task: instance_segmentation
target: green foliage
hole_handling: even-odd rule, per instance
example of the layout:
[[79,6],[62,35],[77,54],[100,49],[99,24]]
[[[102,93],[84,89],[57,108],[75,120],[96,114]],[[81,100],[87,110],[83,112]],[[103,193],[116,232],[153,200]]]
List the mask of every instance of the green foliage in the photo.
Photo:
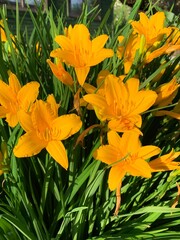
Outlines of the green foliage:
[[[122,201],[119,216],[113,216],[116,203],[115,192],[111,192],[108,188],[107,179],[109,170],[102,162],[93,160],[93,152],[101,145],[98,137],[100,130],[94,129],[84,138],[84,146],[75,145],[78,134],[63,142],[68,151],[69,167],[67,172],[53,160],[44,150],[36,156],[28,158],[19,159],[14,156],[12,151],[23,131],[19,125],[13,129],[9,127],[5,121],[0,120],[0,137],[7,143],[8,155],[6,159],[7,169],[1,177],[0,214],[0,239],[5,240],[50,240],[71,239],[75,240],[86,239],[165,239],[179,239],[180,208],[171,208],[177,194],[176,182],[180,181],[179,171],[160,173],[154,173],[153,177],[149,179],[136,178],[129,176],[125,177],[122,188]],[[50,52],[58,47],[53,38],[59,34],[63,34],[64,28],[68,24],[62,9],[55,13],[50,9],[46,9],[44,13],[41,8],[37,9],[36,17],[29,7],[28,10],[34,27],[30,36],[27,31],[21,32],[21,26],[19,22],[18,6],[16,12],[16,37],[12,40],[5,9],[1,9],[0,14],[4,22],[4,28],[6,32],[8,41],[6,47],[0,40],[0,76],[7,83],[9,70],[16,74],[22,85],[30,81],[36,81],[40,83],[40,91],[39,98],[46,100],[47,95],[53,93],[57,101],[61,103],[61,113],[74,112],[71,91],[54,77],[46,61],[50,56]],[[169,151],[172,147],[179,151],[179,123],[174,119],[167,118],[152,119],[151,110],[143,115],[144,127],[143,144],[153,144],[163,148],[163,152]],[[115,50],[118,44],[116,38],[123,33],[127,37],[130,33],[130,26],[128,22],[124,23],[116,21],[116,26],[108,26],[107,21],[110,11],[104,17],[97,29],[93,29],[93,21],[98,13],[98,8],[96,7],[88,13],[84,4],[84,11],[77,21],[86,24],[92,31],[93,37],[105,32],[110,35],[107,47]],[[164,69],[166,69],[161,77],[162,81],[167,82],[175,75],[179,76],[179,72],[173,73],[179,61],[180,57],[176,56],[174,60],[169,57],[164,65],[160,65],[160,61],[164,60],[164,56],[157,59],[145,69],[139,69],[138,56],[128,77],[138,74],[141,78],[141,88],[147,87],[150,82]],[[108,69],[113,73],[118,75],[123,74],[121,61],[114,57],[92,68],[89,77],[94,83],[98,73],[102,69]],[[136,18],[141,1],[136,1],[128,20]],[[167,13],[167,20],[177,26],[179,23],[175,15]],[[92,122],[87,122],[83,128],[90,126]],[[83,112],[84,116],[89,113]]]

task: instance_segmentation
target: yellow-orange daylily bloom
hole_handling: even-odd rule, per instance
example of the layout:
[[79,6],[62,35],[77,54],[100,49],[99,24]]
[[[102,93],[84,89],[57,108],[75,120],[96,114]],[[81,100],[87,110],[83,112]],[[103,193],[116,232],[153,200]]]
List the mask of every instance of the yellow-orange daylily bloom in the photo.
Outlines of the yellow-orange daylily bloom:
[[145,13],[141,12],[139,21],[132,21],[130,22],[132,26],[133,30],[128,39],[128,41],[125,40],[123,36],[119,36],[118,38],[120,45],[117,51],[117,56],[124,61],[124,70],[127,74],[134,61],[137,52],[139,55],[139,61],[145,63],[150,63],[154,59],[164,54],[168,54],[175,51],[180,49],[179,37],[180,33],[179,29],[174,27],[165,27],[165,16],[164,12],[158,12],[153,15],[149,18],[147,17]]
[[[101,71],[100,71],[97,77],[96,81],[96,85],[97,87],[94,86],[90,84],[85,82],[83,86],[83,90],[84,89],[86,93],[91,94],[96,93],[100,94],[104,96],[104,81],[108,74],[109,76],[110,72],[107,70],[103,70]],[[91,104],[87,104],[87,103],[82,97],[80,100],[80,106],[84,106],[89,110],[93,110],[93,106]]]
[[103,94],[98,94],[98,90],[95,94],[88,94],[83,97],[85,101],[89,103],[93,106],[97,116],[101,121],[108,121],[108,127],[112,130],[122,132],[133,130],[138,131],[142,124],[142,119],[140,115],[142,113],[152,106],[157,98],[157,94],[153,91],[149,90],[139,90],[139,80],[135,78],[128,79],[125,83],[115,76],[110,73],[105,79],[104,83]]
[[18,115],[21,110],[26,111],[24,112],[29,112],[33,103],[36,99],[38,95],[39,91],[39,83],[34,81],[28,83],[22,87],[17,78],[15,74],[11,73],[10,72],[9,81],[9,85],[4,82],[4,81],[0,80],[0,118],[6,118],[7,123],[8,122],[9,126],[14,127],[18,124],[19,119]]
[[139,12],[140,17],[139,21],[131,21],[131,25],[132,25],[134,33],[136,33],[140,35],[143,35],[145,38],[147,48],[152,46],[152,45],[156,44],[162,40],[164,36],[164,34],[169,34],[169,29],[164,27],[165,20],[165,16],[164,12],[158,12],[153,15],[152,15],[149,19],[145,13],[141,12],[140,14]]
[[170,31],[168,38],[167,37],[166,45],[168,45],[168,47],[166,51],[167,54],[175,51],[180,50],[180,29],[176,27],[169,27]]
[[157,105],[161,107],[164,106],[166,106],[172,103],[173,100],[176,96],[178,92],[178,88],[180,87],[180,84],[177,83],[177,79],[175,78],[173,78],[170,82],[166,83],[163,84],[159,86],[156,90],[156,92],[158,96],[156,100],[155,105]]
[[180,155],[180,151],[176,152],[175,152],[173,148],[170,153],[163,155],[149,162],[149,166],[151,167],[151,171],[153,172],[166,171],[178,169],[180,169],[180,162],[178,162],[172,161],[175,159],[179,157]]
[[160,153],[160,148],[151,145],[145,146],[141,146],[141,143],[139,139],[139,133],[132,131],[123,133],[122,137],[119,136],[117,132],[111,131],[108,134],[108,144],[103,146],[99,147],[94,154],[95,159],[99,160],[107,164],[111,167],[108,179],[108,183],[110,190],[114,190],[121,185],[123,178],[127,173],[133,176],[139,176],[147,178],[151,178],[151,168],[146,160]]
[[90,33],[88,29],[85,25],[81,24],[77,24],[73,27],[70,25],[66,30],[64,35],[60,35],[56,36],[55,41],[59,44],[60,48],[52,51],[50,55],[51,57],[58,58],[63,62],[74,67],[77,77],[78,81],[81,86],[83,85],[90,70],[90,67],[98,64],[107,58],[112,57],[113,55],[113,50],[104,48],[104,46],[108,39],[108,36],[104,34],[97,37],[92,40],[90,38]]
[[134,33],[130,34],[129,39],[128,37],[128,41],[125,45],[125,38],[123,36],[119,36],[118,39],[120,45],[117,50],[117,54],[118,58],[122,59],[123,57],[124,65],[124,71],[126,75],[129,71],[132,65],[135,58],[136,52],[140,47],[140,41],[141,41],[140,37],[136,34],[132,34]]
[[20,137],[17,144],[14,149],[14,153],[16,157],[29,157],[38,154],[41,150],[45,148],[49,153],[63,168],[68,169],[68,162],[67,153],[62,141],[68,138],[80,130],[82,123],[79,116],[75,114],[70,114],[58,116],[58,108],[59,106],[56,102],[53,95],[49,95],[46,102],[41,100],[37,100],[34,104],[32,109],[31,114],[29,114],[22,112],[20,114],[20,124],[26,133]]
[[55,64],[51,61],[48,59],[47,58],[47,63],[48,63],[53,73],[56,77],[59,80],[66,85],[71,86],[73,85],[73,80],[70,74],[66,71],[62,65],[62,64],[63,63],[59,62],[56,64]]

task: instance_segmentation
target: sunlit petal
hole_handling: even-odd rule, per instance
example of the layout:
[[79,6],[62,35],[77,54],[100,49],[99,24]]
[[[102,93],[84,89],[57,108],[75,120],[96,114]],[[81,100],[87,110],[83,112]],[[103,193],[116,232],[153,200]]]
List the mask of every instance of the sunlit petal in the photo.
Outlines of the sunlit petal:
[[0,81],[0,104],[6,108],[10,107],[9,106],[9,102],[11,101],[15,101],[16,97],[14,93],[12,92],[10,88],[6,83],[1,80]]
[[147,145],[149,146],[144,146],[139,149],[138,156],[144,159],[148,159],[151,158],[151,157],[156,155],[160,153],[161,149],[155,146]]
[[29,112],[31,105],[32,107],[32,104],[36,99],[38,95],[39,91],[40,84],[37,82],[30,82],[28,83],[22,87],[18,93],[17,98],[19,102],[20,107],[25,111]]
[[10,72],[9,81],[9,85],[12,90],[15,94],[17,94],[21,88],[21,86],[18,79],[17,78],[15,74],[11,73]]
[[83,99],[87,102],[91,104],[96,106],[96,107],[100,108],[104,107],[103,108],[109,107],[108,106],[104,97],[100,95],[96,94],[88,94],[84,96]]
[[138,114],[143,112],[150,108],[155,102],[156,98],[157,98],[157,94],[153,91],[149,90],[144,91],[142,89],[136,96],[136,105],[133,111],[132,110],[132,114]]
[[50,141],[46,147],[46,149],[49,153],[54,159],[55,160],[64,168],[67,169],[68,167],[68,160],[66,150],[64,147],[64,146],[61,141]]
[[173,148],[170,153],[163,155],[149,162],[149,166],[150,166],[153,172],[163,171],[167,171],[171,170],[180,169],[180,162],[178,162],[172,161],[175,159],[179,157],[180,155],[180,150],[179,152],[175,152]]
[[86,93],[90,93],[88,94],[93,93],[97,90],[96,89],[94,86],[87,83],[84,83],[83,88],[85,89]]
[[0,106],[0,118],[2,118],[6,117],[7,112],[8,113],[7,109],[2,106]]
[[53,73],[57,78],[58,79],[65,84],[71,86],[73,85],[73,80],[70,74],[66,71],[65,70],[63,67],[61,63],[58,63],[57,65],[52,62],[48,59],[47,58],[47,63],[48,63]]
[[114,131],[109,131],[108,134],[108,143],[113,146],[117,148],[118,149],[120,149],[123,150],[121,149],[122,147],[121,143],[122,145],[122,140],[118,133]]
[[134,163],[135,164],[132,164],[128,166],[127,167],[127,172],[133,176],[141,176],[146,178],[150,178],[151,176],[151,168],[150,168],[148,163],[145,160],[141,159],[136,159]]
[[85,67],[75,67],[75,71],[77,76],[78,82],[79,82],[82,87],[86,79],[89,72],[90,68],[89,66]]
[[108,182],[109,187],[111,191],[115,190],[119,185],[119,183],[120,185],[122,181],[124,176],[125,176],[126,172],[125,170],[121,169],[117,166],[115,166],[111,168],[109,173]]
[[94,54],[90,60],[90,65],[93,66],[94,66],[101,62],[107,58],[109,58],[113,56],[114,52],[110,49],[101,49],[100,51],[95,54]]
[[155,14],[151,16],[150,20],[153,26],[156,26],[157,29],[160,30],[164,27],[165,16],[164,12],[159,12],[155,13]]
[[113,119],[108,122],[108,127],[112,130],[119,132],[123,132],[132,131],[137,132],[137,133],[142,135],[141,131],[137,128],[141,126],[141,116],[135,115],[137,116],[133,116],[133,118],[129,118],[125,119],[126,118],[117,119]]
[[126,153],[131,154],[132,154],[139,151],[140,147],[141,147],[141,143],[139,139],[139,133],[134,131],[131,131],[123,133],[122,138],[122,149],[124,149]]
[[137,93],[139,89],[139,79],[133,78],[131,78],[127,80],[125,84],[126,87],[129,94],[133,99]]
[[32,132],[28,132],[19,138],[18,143],[15,147],[13,151],[15,156],[20,158],[23,157],[28,157],[33,156],[39,153],[42,149],[46,147],[47,144],[48,143],[39,138]]
[[124,92],[121,87],[121,86],[118,81],[119,79],[115,76],[111,74],[110,74],[106,77],[105,82],[105,91],[107,104],[111,106],[113,109],[114,102],[118,103],[119,102],[123,99],[124,96],[121,95],[125,93]]
[[117,161],[121,159],[117,159],[122,157],[118,155],[118,151],[117,151],[116,147],[115,147],[111,145],[106,145],[102,146],[96,151],[94,155],[95,159],[99,160],[105,163],[110,165],[117,162]]
[[46,128],[50,128],[51,126],[51,124],[54,119],[54,113],[51,109],[49,105],[45,102],[41,100],[37,100],[34,104],[33,106],[33,110],[31,114],[31,117],[34,128],[38,130],[37,131],[41,132],[45,130]]
[[58,110],[60,106],[60,104],[57,104],[53,94],[49,94],[51,95],[48,95],[47,99],[47,103],[51,104],[50,105],[51,111],[52,109],[52,114],[54,117],[54,118],[58,117]]
[[80,119],[80,117],[75,114],[66,114],[68,115],[63,115],[57,118],[52,122],[52,127],[51,125],[53,132],[52,137],[55,139],[59,140],[63,140],[69,137],[79,131],[82,125],[82,123]]
[[18,118],[17,113],[9,112],[6,114],[6,121],[10,127],[15,127],[18,123]]
[[51,51],[50,56],[50,57],[59,58],[61,59],[62,49],[58,48],[56,49]]
[[168,48],[168,45],[164,44],[166,45],[164,45],[161,47],[155,50],[146,56],[146,61],[145,59],[146,63],[149,63],[154,59],[160,56],[165,53]]
[[73,46],[69,38],[65,36],[61,35],[59,35],[55,37],[55,40],[63,50],[67,50],[71,51],[71,50]]
[[25,130],[26,132],[30,131],[33,131],[34,127],[33,128],[32,120],[30,114],[25,112],[24,110],[20,110],[19,112],[18,110],[18,119],[20,124],[24,131]]
[[102,49],[107,41],[108,40],[108,36],[104,34],[105,35],[101,35],[92,40],[92,52],[96,52]]

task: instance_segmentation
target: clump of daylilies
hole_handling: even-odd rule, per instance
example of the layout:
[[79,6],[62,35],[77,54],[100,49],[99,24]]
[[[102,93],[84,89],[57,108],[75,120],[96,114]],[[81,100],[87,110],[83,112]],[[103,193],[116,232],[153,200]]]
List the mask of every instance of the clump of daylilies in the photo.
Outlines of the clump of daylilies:
[[[141,128],[143,123],[142,114],[151,109],[153,113],[153,117],[167,115],[178,120],[180,119],[180,102],[176,102],[176,105],[172,111],[163,110],[169,105],[172,104],[178,93],[179,85],[178,78],[174,77],[167,83],[157,84],[157,80],[149,84],[147,88],[141,88],[141,81],[137,75],[128,77],[129,70],[130,71],[137,56],[140,68],[144,68],[155,59],[165,54],[169,55],[173,52],[180,49],[180,32],[178,28],[165,26],[165,16],[163,12],[158,12],[149,18],[144,13],[140,13],[140,17],[139,21],[131,21],[132,31],[128,39],[123,36],[118,37],[119,44],[115,53],[110,49],[104,47],[109,37],[105,34],[101,35],[91,40],[89,31],[85,25],[77,23],[74,27],[70,26],[65,30],[64,35],[60,35],[56,36],[55,40],[60,47],[52,51],[50,55],[55,61],[48,59],[47,62],[56,78],[71,89],[74,98],[78,107],[77,114],[73,113],[59,116],[58,113],[59,104],[57,104],[53,94],[49,95],[46,100],[37,100],[40,86],[38,82],[30,82],[23,86],[21,86],[15,74],[9,73],[9,85],[2,80],[0,82],[0,117],[5,118],[10,127],[14,127],[19,123],[22,128],[25,132],[19,139],[13,151],[16,157],[29,157],[38,154],[44,147],[52,157],[64,168],[68,168],[68,156],[62,141],[70,137],[79,131],[84,123],[84,120],[81,115],[79,109],[86,107],[87,111],[94,111],[101,128],[105,129],[104,133],[107,137],[107,141],[102,143],[100,147],[94,151],[94,158],[103,162],[109,165],[110,169],[108,180],[110,190],[116,190],[119,196],[123,179],[126,174],[147,178],[151,177],[153,172],[173,170],[180,169],[179,162],[174,161],[180,154],[173,149],[164,155],[159,147],[152,145],[142,146],[141,141],[143,137],[143,132]],[[114,75],[110,69],[102,69],[97,76],[96,85],[90,84],[87,79],[91,67],[97,65],[106,59],[112,57],[116,57],[121,59],[123,64],[123,73],[119,76]],[[67,71],[70,67],[74,69],[74,74],[73,76]],[[117,207],[115,214],[119,211]],[[82,136],[85,136],[82,131]]]

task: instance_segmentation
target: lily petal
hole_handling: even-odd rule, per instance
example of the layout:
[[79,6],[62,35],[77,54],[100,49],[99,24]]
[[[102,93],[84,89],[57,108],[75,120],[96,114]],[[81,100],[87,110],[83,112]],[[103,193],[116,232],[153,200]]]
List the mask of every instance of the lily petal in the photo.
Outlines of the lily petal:
[[136,107],[134,107],[134,111],[132,111],[132,114],[138,114],[142,113],[148,109],[155,103],[157,96],[157,95],[154,91],[148,90],[144,91],[146,90],[141,90],[141,92],[140,90],[136,96]]
[[9,85],[12,90],[15,94],[17,94],[21,88],[21,86],[18,79],[17,78],[15,74],[11,73],[10,72],[9,81]]
[[131,78],[127,80],[125,84],[126,88],[127,88],[129,96],[133,97],[131,98],[133,99],[137,93],[139,89],[139,79],[133,78]]
[[113,56],[114,54],[113,50],[111,49],[106,49],[104,48],[102,49],[94,54],[93,53],[91,60],[90,58],[90,62],[89,65],[94,66],[105,60],[107,58],[109,58]]
[[9,106],[9,102],[12,101],[16,101],[16,97],[14,93],[12,92],[10,87],[4,82],[1,79],[0,81],[0,104],[6,108],[10,107]]
[[47,103],[51,104],[50,105],[50,107],[53,113],[52,116],[53,114],[54,118],[58,117],[58,110],[60,106],[60,104],[57,104],[53,94],[49,94],[51,95],[48,95],[47,99]]
[[66,114],[68,115],[63,115],[55,119],[52,123],[52,128],[53,130],[52,137],[57,140],[62,140],[66,139],[72,135],[79,131],[82,125],[82,123],[80,119],[80,117],[75,114]]
[[122,149],[121,144],[122,144],[122,140],[118,133],[114,131],[109,131],[108,134],[108,143],[113,146],[117,148],[117,149],[121,149],[122,151],[121,147]]
[[121,159],[118,159],[119,155],[117,149],[113,146],[109,145],[105,145],[103,146],[102,146],[98,149],[97,150],[94,154],[94,158],[99,160],[105,163],[110,165],[117,162],[117,161]]
[[63,50],[67,50],[71,51],[72,48],[73,50],[73,46],[69,38],[65,36],[61,35],[58,36],[57,37],[56,35],[55,40]]
[[165,15],[164,12],[159,12],[155,13],[155,14],[151,16],[150,21],[153,26],[155,26],[157,27],[155,28],[160,30],[164,28]]
[[134,131],[128,131],[130,132],[125,132],[122,136],[122,147],[123,151],[125,151],[127,153],[132,154],[138,152],[141,147],[141,143],[139,139],[139,133]]
[[136,159],[135,163],[128,166],[127,168],[127,172],[133,176],[141,176],[146,178],[150,178],[151,176],[151,168],[150,168],[148,163],[145,160],[141,159]]
[[109,121],[108,126],[111,130],[119,132],[122,132],[133,131],[141,135],[142,135],[142,132],[137,128],[141,127],[142,119],[141,121],[141,116],[139,115],[135,115],[135,116],[127,118],[126,120],[125,118],[119,119],[113,119]]
[[153,172],[166,171],[171,170],[180,169],[180,165],[179,167],[180,162],[178,162],[172,161],[175,159],[180,156],[180,150],[179,152],[175,152],[173,148],[170,153],[163,155],[149,162],[149,166],[151,167]]
[[6,114],[6,121],[10,127],[15,127],[18,123],[19,120],[18,119],[17,113],[9,112]]
[[50,56],[51,57],[55,58],[59,58],[62,59],[61,55],[62,53],[62,49],[58,48],[56,49],[51,51]]
[[50,141],[47,146],[46,149],[49,153],[54,159],[55,160],[64,168],[67,170],[68,166],[68,160],[66,150],[64,147],[64,146],[61,141]]
[[39,153],[42,149],[46,147],[47,143],[48,142],[44,141],[36,136],[33,132],[28,132],[19,138],[18,143],[15,147],[13,151],[15,156],[20,158],[23,157],[28,157],[33,156]]
[[73,84],[73,80],[70,74],[66,71],[65,70],[60,62],[57,65],[52,62],[48,59],[47,58],[47,63],[48,63],[53,73],[56,77],[59,80],[63,83],[67,85],[72,86]]
[[108,35],[104,34],[102,35],[101,35],[97,37],[92,40],[92,52],[96,52],[102,49],[107,41],[108,39]]
[[23,110],[27,112],[29,111],[31,106],[32,106],[32,104],[36,99],[38,95],[39,91],[40,84],[39,83],[34,81],[35,82],[30,82],[23,86],[18,93],[17,98],[19,102],[20,106]]
[[144,146],[139,149],[138,156],[141,158],[146,159],[144,160],[151,158],[151,157],[156,155],[160,153],[161,149],[158,147],[150,145],[146,146]]
[[30,114],[25,112],[26,111],[21,110],[19,111],[18,112],[18,119],[20,124],[24,131],[29,132],[29,131],[33,131],[34,127],[33,126],[32,120]]
[[8,110],[2,106],[0,106],[0,118],[2,118],[6,117],[6,115],[8,112]]
[[108,181],[109,187],[111,191],[115,190],[121,183],[123,179],[124,175],[125,177],[126,171],[122,169],[121,169],[117,166],[115,166],[111,168],[109,174]]
[[86,67],[75,67],[75,71],[78,79],[78,81],[82,87],[84,83],[90,70],[90,67],[88,66]]
[[105,107],[103,108],[108,108],[108,106],[106,102],[104,97],[102,95],[94,94],[88,94],[84,96],[83,95],[83,99],[87,102],[93,105],[94,106],[99,107],[97,108],[101,108]]
[[50,128],[51,127],[50,125],[51,123],[54,119],[54,113],[50,108],[49,104],[41,100],[37,100],[34,104],[33,106],[33,110],[31,114],[31,117],[34,128],[35,128],[40,132],[44,131],[46,128]]

